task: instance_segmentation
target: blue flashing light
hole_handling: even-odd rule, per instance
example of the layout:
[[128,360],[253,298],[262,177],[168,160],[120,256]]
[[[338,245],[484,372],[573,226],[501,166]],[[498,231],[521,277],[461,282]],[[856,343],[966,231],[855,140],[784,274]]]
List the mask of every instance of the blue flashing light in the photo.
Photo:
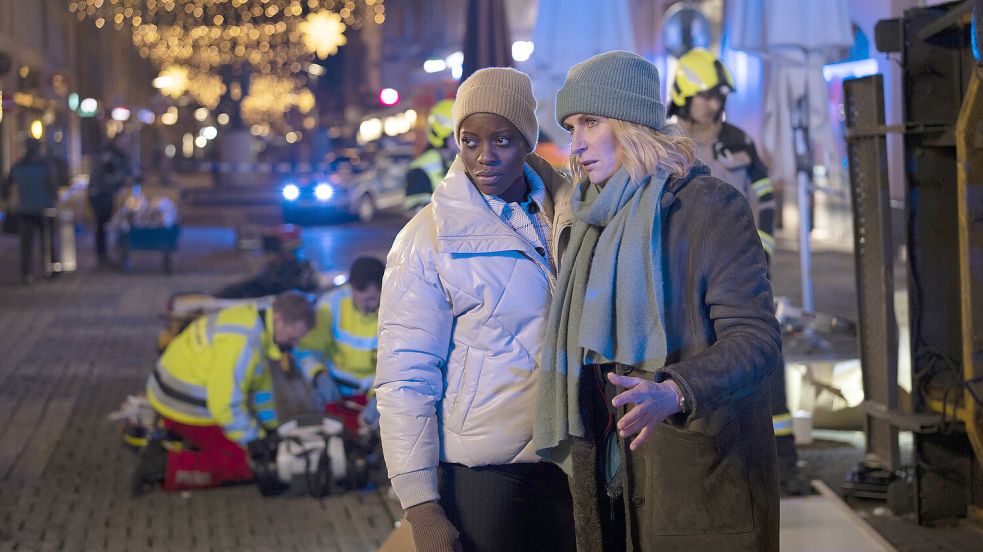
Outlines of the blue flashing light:
[[330,199],[334,194],[334,190],[330,184],[324,183],[320,183],[315,186],[314,193],[315,197],[319,200],[325,201]]
[[283,187],[281,194],[285,200],[290,201],[294,201],[298,199],[300,195],[300,189],[294,184],[288,184]]

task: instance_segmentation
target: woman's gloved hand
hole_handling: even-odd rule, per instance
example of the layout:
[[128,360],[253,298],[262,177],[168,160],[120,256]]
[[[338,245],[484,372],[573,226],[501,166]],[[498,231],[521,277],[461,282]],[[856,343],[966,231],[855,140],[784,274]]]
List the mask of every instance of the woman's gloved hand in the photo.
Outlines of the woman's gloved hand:
[[448,519],[442,507],[436,502],[431,501],[413,506],[405,511],[405,519],[410,523],[413,537],[414,545],[417,552],[464,552],[459,539],[459,532]]

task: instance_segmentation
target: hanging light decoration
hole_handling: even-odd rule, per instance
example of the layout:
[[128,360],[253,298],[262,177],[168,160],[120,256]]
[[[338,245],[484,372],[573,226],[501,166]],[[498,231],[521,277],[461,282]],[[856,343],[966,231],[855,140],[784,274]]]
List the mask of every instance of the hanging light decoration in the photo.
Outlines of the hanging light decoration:
[[315,52],[320,59],[324,59],[338,52],[338,47],[345,45],[347,41],[344,35],[346,27],[339,15],[327,10],[310,13],[304,21],[298,24],[298,28],[302,35],[303,42],[307,49]]
[[216,75],[199,71],[183,65],[167,65],[161,71],[158,77],[153,80],[154,87],[159,89],[161,93],[173,99],[178,99],[187,92],[198,103],[211,109],[215,108],[227,90],[222,78]]
[[248,63],[258,72],[287,72],[297,62],[314,53],[323,59],[337,52],[337,48],[347,43],[343,32],[348,28],[359,29],[367,23],[382,24],[385,20],[384,0],[183,0],[72,0],[68,9],[81,20],[92,19],[100,27],[109,22],[118,29],[131,28],[133,41],[141,55],[162,64],[185,64],[206,71],[222,65]]
[[292,109],[296,109],[302,114],[307,114],[314,108],[315,99],[311,91],[300,82],[291,78],[284,78],[273,75],[254,75],[250,78],[249,89],[249,94],[242,100],[241,109],[243,120],[250,124],[258,124],[267,122],[282,123],[286,113]]
[[[120,30],[129,29],[138,53],[163,68],[153,84],[166,96],[177,99],[187,94],[206,107],[213,109],[227,91],[233,101],[240,101],[243,118],[252,123],[282,122],[285,113],[293,109],[307,115],[314,107],[314,96],[295,75],[308,65],[312,54],[324,60],[346,44],[345,30],[362,28],[365,24],[382,24],[385,20],[384,0],[73,0],[68,3],[69,10],[81,21],[92,20],[99,29],[110,23]],[[229,66],[250,75],[249,94],[243,97],[239,81],[224,83],[220,75]]]
[[174,26],[143,25],[134,29],[132,35],[133,42],[142,56],[163,64],[184,64],[206,71],[225,65],[250,65],[255,70],[261,72],[288,72],[294,61],[310,56],[312,52],[307,49],[300,39],[300,33],[296,30],[290,30],[288,24],[282,21],[257,25],[250,23],[232,27],[210,26],[203,25],[190,29]]
[[178,99],[187,91],[189,83],[189,74],[190,70],[185,66],[173,65],[167,65],[160,71],[159,76],[152,80],[153,86],[161,91],[161,93],[174,99]]

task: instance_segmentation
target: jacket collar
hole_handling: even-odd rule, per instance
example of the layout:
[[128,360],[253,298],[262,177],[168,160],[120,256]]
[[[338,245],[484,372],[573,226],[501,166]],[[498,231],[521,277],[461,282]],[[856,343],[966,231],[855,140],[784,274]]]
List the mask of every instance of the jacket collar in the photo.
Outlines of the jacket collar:
[[[512,250],[524,250],[529,247],[521,237],[495,214],[467,176],[463,162],[459,155],[454,161],[447,174],[434,192],[432,213],[437,234],[439,250],[444,253],[488,253]],[[570,203],[570,188],[561,175],[554,170],[547,162],[532,152],[525,161],[542,177],[547,193],[542,206],[545,213],[553,223],[555,233],[557,224],[557,201]],[[560,209],[564,214],[570,209]]]
[[671,206],[675,201],[676,197],[691,181],[700,176],[709,176],[711,172],[708,166],[697,160],[687,174],[682,177],[672,177],[667,181],[662,195],[661,208],[664,210]]
[[543,207],[544,213],[553,223],[555,232],[561,227],[572,224],[572,210],[571,205],[573,188],[568,179],[557,171],[543,158],[535,154],[529,154],[525,161],[539,174],[542,179],[547,191]]
[[276,343],[274,339],[274,312],[272,306],[260,313],[260,319],[263,325],[263,330],[261,333],[261,342],[266,355],[270,360],[279,361],[282,356],[282,352],[280,348]]

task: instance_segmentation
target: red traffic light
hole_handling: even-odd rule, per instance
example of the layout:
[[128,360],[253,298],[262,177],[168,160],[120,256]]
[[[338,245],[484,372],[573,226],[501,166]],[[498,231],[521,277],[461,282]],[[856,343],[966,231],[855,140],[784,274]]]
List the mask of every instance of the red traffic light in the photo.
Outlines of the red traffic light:
[[383,105],[388,106],[392,106],[398,104],[400,100],[400,97],[398,91],[392,88],[384,88],[379,91],[378,97],[379,101]]

